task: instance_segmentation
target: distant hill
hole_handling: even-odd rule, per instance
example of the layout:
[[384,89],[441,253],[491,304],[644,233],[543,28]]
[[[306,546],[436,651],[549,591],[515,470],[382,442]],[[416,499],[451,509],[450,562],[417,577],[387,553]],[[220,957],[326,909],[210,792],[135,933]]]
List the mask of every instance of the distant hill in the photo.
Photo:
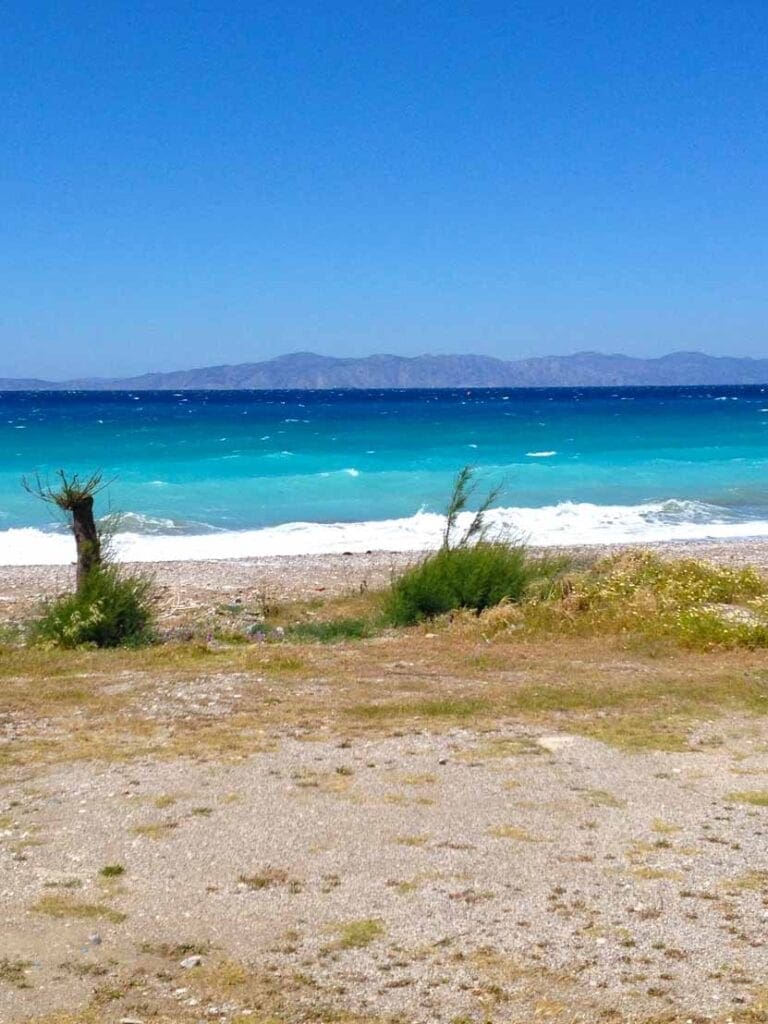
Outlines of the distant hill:
[[412,357],[377,355],[358,358],[338,358],[306,353],[295,353],[264,361],[151,374],[125,378],[86,378],[55,382],[32,379],[0,379],[0,390],[114,390],[257,389],[338,389],[495,387],[768,384],[768,359],[711,356],[696,352],[679,352],[653,359],[585,352],[564,356],[548,356],[509,361],[481,355],[423,355]]

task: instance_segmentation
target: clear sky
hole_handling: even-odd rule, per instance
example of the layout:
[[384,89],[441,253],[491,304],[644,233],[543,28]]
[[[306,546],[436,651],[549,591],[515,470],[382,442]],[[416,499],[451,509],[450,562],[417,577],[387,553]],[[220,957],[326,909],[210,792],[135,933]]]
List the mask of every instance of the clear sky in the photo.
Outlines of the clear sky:
[[361,0],[304,2],[129,0],[11,0],[3,5],[0,33],[0,376],[115,374],[258,359],[297,349],[346,354],[472,351],[512,357],[592,348],[649,356],[685,347],[730,354],[768,355],[768,8],[767,0],[547,0],[483,2]]

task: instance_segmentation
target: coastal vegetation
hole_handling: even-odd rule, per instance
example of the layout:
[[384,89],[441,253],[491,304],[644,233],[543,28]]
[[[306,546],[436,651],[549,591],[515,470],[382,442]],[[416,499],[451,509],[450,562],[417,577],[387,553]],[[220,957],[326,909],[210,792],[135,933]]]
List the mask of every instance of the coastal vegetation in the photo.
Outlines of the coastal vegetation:
[[691,649],[734,648],[758,648],[768,646],[768,585],[755,569],[714,565],[693,559],[668,559],[648,550],[629,550],[597,561],[592,565],[559,577],[546,595],[533,595],[519,609],[499,608],[480,627],[495,632],[512,627],[547,635],[615,636],[625,644],[641,641],[666,641]]
[[[543,592],[566,567],[567,561],[562,558],[534,557],[518,539],[490,538],[485,515],[500,494],[499,488],[492,488],[474,513],[467,512],[477,484],[470,466],[459,470],[446,511],[446,521],[441,548],[393,580],[390,590],[384,600],[384,619],[395,626],[407,626],[460,609],[469,609],[477,613],[504,602],[521,602],[534,586]],[[464,529],[460,530],[461,516],[469,517]]]
[[148,575],[127,570],[114,564],[111,558],[110,539],[117,524],[113,517],[98,525],[94,513],[94,499],[107,485],[99,471],[85,478],[59,470],[57,485],[47,484],[37,475],[32,483],[25,479],[22,484],[31,493],[64,513],[75,540],[77,560],[75,592],[47,602],[36,620],[31,623],[28,634],[32,643],[62,648],[140,646],[153,640],[153,585]]
[[30,625],[29,638],[33,644],[72,649],[83,647],[109,648],[122,646],[135,647],[152,642],[154,635],[153,587],[150,577],[134,572],[128,572],[118,566],[102,562],[99,566],[91,569],[75,593],[61,596],[46,604],[38,618]]

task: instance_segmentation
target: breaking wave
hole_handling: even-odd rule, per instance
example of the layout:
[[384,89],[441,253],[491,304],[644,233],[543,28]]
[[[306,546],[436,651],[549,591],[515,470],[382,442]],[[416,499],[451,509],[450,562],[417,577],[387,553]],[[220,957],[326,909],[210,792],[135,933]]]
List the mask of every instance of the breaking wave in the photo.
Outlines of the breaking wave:
[[[423,551],[439,546],[445,520],[441,514],[421,511],[411,517],[378,521],[325,523],[295,522],[253,530],[200,532],[205,526],[150,520],[136,515],[113,540],[116,556],[123,561],[191,561],[284,555],[377,551]],[[494,509],[488,515],[488,524],[497,536],[518,537],[540,546],[608,544],[680,540],[768,537],[768,519],[748,519],[737,511],[696,501],[672,500],[631,505],[603,505],[569,502],[538,508],[515,507]],[[0,531],[0,565],[63,564],[74,560],[73,540],[65,532],[25,527]]]

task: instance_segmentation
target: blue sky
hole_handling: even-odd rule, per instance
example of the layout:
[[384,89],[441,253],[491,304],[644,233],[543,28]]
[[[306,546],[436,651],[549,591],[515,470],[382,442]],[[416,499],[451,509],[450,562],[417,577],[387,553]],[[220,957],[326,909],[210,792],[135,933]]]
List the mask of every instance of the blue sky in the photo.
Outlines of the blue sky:
[[648,355],[689,347],[716,353],[768,355],[768,189],[768,5],[765,0],[537,2],[193,2],[10,2],[2,9],[0,116],[0,375],[116,374],[257,359],[297,349],[343,354],[473,351],[511,357],[590,349]]

